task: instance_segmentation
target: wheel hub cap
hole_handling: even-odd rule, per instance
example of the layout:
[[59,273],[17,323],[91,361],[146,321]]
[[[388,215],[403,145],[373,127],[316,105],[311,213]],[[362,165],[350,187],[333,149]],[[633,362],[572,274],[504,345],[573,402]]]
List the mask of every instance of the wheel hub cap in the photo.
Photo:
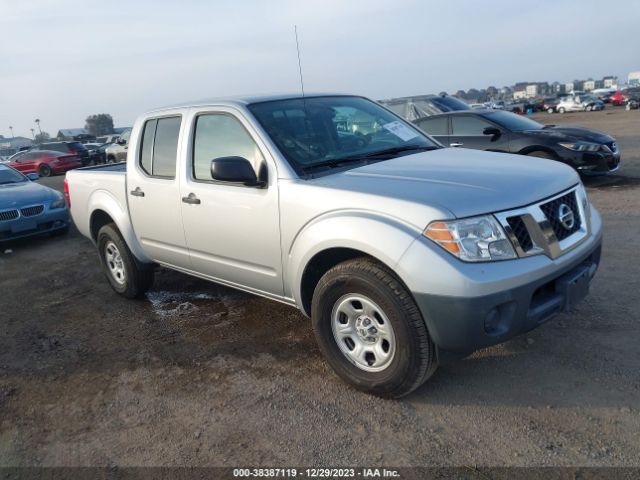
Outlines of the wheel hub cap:
[[396,340],[392,325],[383,311],[378,305],[366,296],[358,294],[346,294],[336,302],[332,311],[332,329],[336,343],[344,356],[353,364],[364,371],[373,372],[382,371],[390,365],[394,357],[396,349]]
[[120,285],[124,285],[126,281],[126,272],[122,258],[118,248],[111,240],[105,246],[105,251],[104,255],[108,271],[113,279]]

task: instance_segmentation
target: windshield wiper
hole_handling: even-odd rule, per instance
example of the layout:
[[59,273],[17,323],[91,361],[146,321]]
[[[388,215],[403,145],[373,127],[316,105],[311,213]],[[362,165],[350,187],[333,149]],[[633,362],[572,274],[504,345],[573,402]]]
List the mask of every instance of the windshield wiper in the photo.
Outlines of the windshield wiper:
[[431,146],[405,145],[367,153],[335,159],[328,160],[316,163],[303,167],[305,172],[309,172],[316,169],[325,167],[332,168],[340,167],[350,163],[360,163],[367,164],[369,160],[378,159],[381,157],[387,157],[392,158],[399,153],[411,151],[427,151],[441,148],[435,145]]
[[362,156],[352,157],[348,157],[337,159],[326,160],[302,167],[305,172],[310,172],[319,168],[335,168],[343,166],[350,163],[360,163],[367,164],[366,158]]
[[411,151],[427,151],[434,150],[440,148],[440,147],[433,145],[430,146],[408,145],[385,149],[380,151],[372,152],[362,155],[362,157],[367,158],[373,158],[392,155],[395,155],[399,153]]

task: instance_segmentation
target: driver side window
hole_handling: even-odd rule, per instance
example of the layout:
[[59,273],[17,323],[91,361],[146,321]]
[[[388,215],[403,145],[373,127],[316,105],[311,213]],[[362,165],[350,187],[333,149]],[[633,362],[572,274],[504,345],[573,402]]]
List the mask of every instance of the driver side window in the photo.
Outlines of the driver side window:
[[258,176],[264,158],[258,146],[238,119],[229,114],[220,113],[216,114],[204,114],[197,117],[196,122],[193,150],[192,170],[194,179],[202,181],[212,181],[211,172],[211,161],[217,158],[226,157],[242,157],[249,161]]

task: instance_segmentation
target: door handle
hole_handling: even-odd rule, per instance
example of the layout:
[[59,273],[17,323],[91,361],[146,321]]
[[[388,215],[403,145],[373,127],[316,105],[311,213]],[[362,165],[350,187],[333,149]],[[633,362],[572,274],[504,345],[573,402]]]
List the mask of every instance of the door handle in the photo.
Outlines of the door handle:
[[136,189],[131,191],[130,192],[130,193],[132,196],[143,197],[145,196],[145,193],[139,188],[141,187],[136,187]]
[[450,143],[450,147],[461,147],[465,144],[461,143]]
[[201,203],[200,199],[198,199],[194,193],[190,193],[187,197],[182,197],[182,202],[185,203],[190,204],[197,205]]

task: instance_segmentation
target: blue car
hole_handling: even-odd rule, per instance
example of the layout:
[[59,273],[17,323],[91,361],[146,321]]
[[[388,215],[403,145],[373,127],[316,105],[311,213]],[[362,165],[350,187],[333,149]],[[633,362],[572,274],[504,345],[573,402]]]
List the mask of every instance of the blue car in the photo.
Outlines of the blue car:
[[36,235],[51,233],[65,233],[69,227],[69,211],[64,196],[55,190],[33,182],[38,178],[38,174],[30,174],[26,176],[10,167],[0,164],[0,242]]

